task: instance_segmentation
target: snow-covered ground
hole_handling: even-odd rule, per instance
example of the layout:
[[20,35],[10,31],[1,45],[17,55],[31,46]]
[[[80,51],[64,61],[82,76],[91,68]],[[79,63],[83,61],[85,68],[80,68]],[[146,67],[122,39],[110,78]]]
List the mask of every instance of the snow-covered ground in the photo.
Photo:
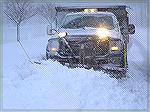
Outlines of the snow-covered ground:
[[22,42],[24,46],[32,60],[39,60],[43,64],[33,64],[29,62],[27,57],[17,42],[9,42],[3,44],[3,105],[5,109],[147,109],[147,83],[146,62],[147,40],[146,29],[138,28],[137,27],[136,32],[131,38],[131,43],[129,48],[128,57],[129,63],[128,78],[118,80],[114,78],[110,78],[108,74],[104,74],[103,72],[99,71],[95,71],[92,69],[88,70],[81,68],[70,69],[65,66],[61,65],[57,62],[52,60],[44,61],[42,57],[45,52],[47,38],[43,38],[23,41]]
[[[20,45],[20,44],[15,41],[16,33],[16,29],[11,25],[7,25],[11,21],[4,20],[3,33],[3,108],[6,109],[147,109],[148,92],[147,87],[148,84],[147,77],[147,30],[140,26],[146,27],[147,23],[147,14],[146,12],[147,8],[147,4],[143,3],[127,3],[133,8],[129,10],[130,23],[133,23],[136,27],[136,32],[131,38],[128,50],[128,65],[129,63],[128,77],[124,79],[120,79],[110,78],[109,75],[100,71],[95,71],[92,69],[88,70],[81,68],[70,69],[65,66],[59,64],[58,62],[50,60],[46,61],[43,57],[45,53],[45,50],[48,38],[46,31],[47,22],[46,24],[38,18],[29,21],[21,27],[21,37],[22,43],[29,55],[32,60],[40,61],[43,64],[33,64],[28,61],[28,59]],[[70,6],[70,4],[63,3],[68,6]],[[92,5],[88,3],[83,5]],[[84,4],[79,3],[78,4],[82,5]],[[94,3],[98,5],[100,4]]]

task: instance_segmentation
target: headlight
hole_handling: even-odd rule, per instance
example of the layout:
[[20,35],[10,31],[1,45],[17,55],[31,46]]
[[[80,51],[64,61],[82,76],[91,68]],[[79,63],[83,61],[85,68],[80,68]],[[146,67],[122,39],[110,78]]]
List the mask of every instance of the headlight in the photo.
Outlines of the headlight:
[[61,38],[65,37],[67,34],[66,32],[61,32],[57,34],[59,35],[58,36]]
[[53,52],[57,52],[59,50],[56,48],[50,48],[49,50]]
[[96,33],[97,35],[98,36],[100,37],[98,38],[103,38],[109,36],[109,31],[107,29],[103,28],[99,28]]
[[113,51],[120,51],[121,49],[121,41],[119,40],[111,40],[110,43],[110,50]]
[[99,39],[103,41],[108,40],[108,36],[110,36],[110,34],[108,30],[108,29],[103,28],[99,28],[96,33],[96,34],[99,38]]
[[99,10],[95,9],[84,9],[84,12],[97,12]]
[[48,44],[47,46],[47,50],[51,52],[57,52],[59,49],[59,44],[58,39],[51,39]]
[[120,48],[114,46],[112,47],[111,48],[112,51],[116,51]]

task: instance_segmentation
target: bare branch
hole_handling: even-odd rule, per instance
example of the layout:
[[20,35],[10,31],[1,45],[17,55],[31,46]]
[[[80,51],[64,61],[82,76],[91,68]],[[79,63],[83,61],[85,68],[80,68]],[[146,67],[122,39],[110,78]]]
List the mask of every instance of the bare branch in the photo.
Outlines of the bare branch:
[[34,8],[32,3],[29,2],[29,0],[7,0],[7,2],[5,2],[5,7],[4,11],[5,13],[8,17],[8,18],[18,24],[22,23],[21,22],[26,20],[34,16],[35,14],[36,16],[35,9],[36,8]]
[[50,23],[52,23],[54,20],[56,12],[55,8],[55,4],[49,3],[43,3],[45,4],[41,4],[38,8],[37,6],[37,11],[39,15],[43,17]]
[[20,41],[20,27],[19,27],[22,21],[23,21],[27,20],[35,15],[36,15],[35,7],[34,7],[32,3],[29,2],[29,0],[7,0],[7,2],[5,2],[5,6],[3,11],[10,20],[17,25],[17,41]]
[[8,18],[17,24],[17,21],[9,15],[4,11],[3,11],[8,17]]

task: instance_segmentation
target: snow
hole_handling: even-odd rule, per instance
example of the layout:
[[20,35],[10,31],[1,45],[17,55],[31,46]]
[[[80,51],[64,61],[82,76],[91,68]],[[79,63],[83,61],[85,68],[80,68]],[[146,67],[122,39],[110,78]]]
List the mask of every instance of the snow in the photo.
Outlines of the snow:
[[[95,16],[100,16],[98,17],[103,16],[115,16],[113,13],[109,12],[78,12],[74,13],[70,13],[65,16],[67,16],[80,15],[80,16],[85,15],[89,15],[94,14]],[[100,15],[98,15],[98,14],[99,14]]]
[[[146,70],[143,65],[144,59],[139,51],[138,45],[135,44],[135,40],[139,39],[142,36],[146,37],[146,34],[142,33],[139,33],[132,39],[129,51],[129,63],[128,78],[118,80],[114,78],[110,78],[108,74],[104,74],[103,72],[99,71],[95,71],[92,69],[88,70],[81,68],[70,69],[67,67],[60,64],[56,61],[49,60],[45,61],[42,57],[45,51],[47,40],[46,38],[40,39],[27,40],[22,42],[24,46],[32,60],[38,60],[43,64],[33,64],[29,62],[20,45],[16,42],[12,42],[3,44],[3,103],[4,109],[147,109],[147,85]],[[143,29],[137,29],[141,32],[147,32]],[[135,52],[140,57],[133,57]]]
[[[148,92],[147,67],[147,30],[140,26],[141,25],[145,26],[147,21],[146,20],[146,9],[145,4],[140,5],[139,3],[134,4],[128,3],[129,5],[133,6],[132,12],[130,23],[136,24],[136,33],[130,37],[130,43],[128,49],[128,63],[129,61],[128,77],[124,79],[117,79],[109,77],[109,75],[100,71],[94,71],[93,69],[87,70],[83,68],[78,68],[70,69],[67,67],[60,64],[56,61],[48,60],[44,60],[45,51],[48,38],[47,39],[46,28],[47,24],[39,23],[39,25],[35,19],[34,23],[32,19],[28,24],[21,27],[21,40],[24,47],[28,53],[32,61],[38,61],[42,64],[33,64],[29,62],[27,57],[23,51],[19,43],[15,41],[16,34],[14,26],[6,26],[4,23],[3,32],[3,94],[3,108],[6,109],[108,109],[106,110],[113,109],[147,109]],[[86,2],[85,7],[87,4],[92,5]],[[137,13],[141,10],[141,14]],[[65,3],[63,4],[71,6]],[[82,5],[84,4],[79,3],[78,4]],[[98,5],[100,4],[94,3]]]

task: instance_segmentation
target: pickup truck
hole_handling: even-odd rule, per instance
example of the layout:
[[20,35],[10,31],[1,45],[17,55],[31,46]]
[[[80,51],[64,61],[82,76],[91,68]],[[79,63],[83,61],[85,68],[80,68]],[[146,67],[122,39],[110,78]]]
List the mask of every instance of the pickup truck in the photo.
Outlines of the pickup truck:
[[83,67],[88,69],[92,68],[96,70],[99,69],[112,70],[119,73],[118,77],[125,77],[128,66],[127,55],[127,49],[129,41],[129,34],[135,34],[135,27],[133,24],[129,24],[128,12],[126,11],[127,6],[110,6],[102,7],[56,7],[56,11],[66,15],[60,21],[61,23],[58,22],[58,17],[56,17],[55,28],[51,27],[48,27],[48,33],[51,37],[48,42],[46,49],[46,58],[56,60],[62,64],[72,68],[77,67]]

